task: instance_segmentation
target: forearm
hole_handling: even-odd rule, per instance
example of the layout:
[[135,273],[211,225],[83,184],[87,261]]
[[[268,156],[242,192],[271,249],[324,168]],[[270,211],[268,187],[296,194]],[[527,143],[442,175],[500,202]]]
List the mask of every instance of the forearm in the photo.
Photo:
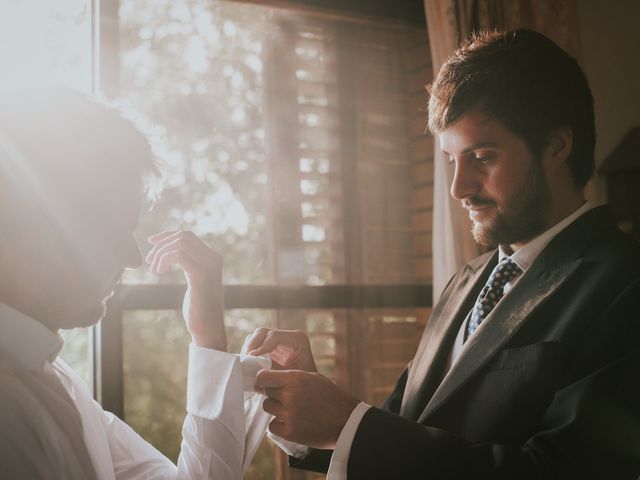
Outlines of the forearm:
[[640,352],[635,352],[604,367],[557,392],[552,402],[541,417],[538,428],[523,441],[510,444],[490,443],[474,443],[440,429],[419,424],[382,410],[373,408],[366,413],[358,429],[349,456],[348,479],[416,478],[427,475],[433,480],[482,479],[527,479],[532,478],[636,480],[640,472],[640,389],[632,379],[637,378]]

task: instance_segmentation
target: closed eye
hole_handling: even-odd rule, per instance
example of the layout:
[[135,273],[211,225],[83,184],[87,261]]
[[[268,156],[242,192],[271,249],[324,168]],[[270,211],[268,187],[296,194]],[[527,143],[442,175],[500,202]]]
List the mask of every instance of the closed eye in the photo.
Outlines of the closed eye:
[[486,164],[490,162],[495,158],[495,154],[475,154],[474,157],[475,161],[481,164]]

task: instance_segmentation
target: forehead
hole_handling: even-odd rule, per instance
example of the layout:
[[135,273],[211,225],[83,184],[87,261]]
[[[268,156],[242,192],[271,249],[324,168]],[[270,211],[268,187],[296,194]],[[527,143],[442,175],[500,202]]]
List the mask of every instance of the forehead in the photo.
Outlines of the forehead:
[[518,140],[518,137],[507,129],[503,123],[479,111],[471,111],[464,114],[446,127],[438,136],[441,148],[444,152],[452,155],[464,153],[475,148],[486,147],[505,147]]

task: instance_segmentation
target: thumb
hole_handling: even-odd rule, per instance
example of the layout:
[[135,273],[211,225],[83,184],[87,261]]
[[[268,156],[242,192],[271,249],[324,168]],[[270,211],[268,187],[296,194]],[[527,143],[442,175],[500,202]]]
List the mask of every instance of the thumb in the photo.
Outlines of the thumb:
[[283,386],[286,382],[285,375],[288,372],[284,371],[280,371],[264,369],[259,371],[256,377],[256,382],[255,386],[262,389],[269,388],[279,388]]

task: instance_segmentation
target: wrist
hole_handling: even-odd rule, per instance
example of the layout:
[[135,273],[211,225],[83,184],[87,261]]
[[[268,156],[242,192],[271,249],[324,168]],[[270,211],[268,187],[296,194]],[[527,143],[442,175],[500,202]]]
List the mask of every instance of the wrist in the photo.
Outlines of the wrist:
[[342,414],[339,418],[339,420],[335,426],[336,426],[334,437],[331,442],[331,444],[326,447],[330,449],[335,450],[338,441],[353,412],[360,403],[360,401],[352,397],[348,396],[344,400],[344,404],[342,410]]
[[213,349],[221,351],[227,351],[227,341],[226,334],[223,327],[220,331],[214,332],[204,332],[196,334],[192,333],[192,341],[196,346],[200,347]]
[[[351,416],[353,412],[361,401],[357,399],[349,396],[345,400],[345,404],[344,413],[345,413],[340,424],[338,435],[339,435]],[[337,436],[336,439],[337,441]]]

